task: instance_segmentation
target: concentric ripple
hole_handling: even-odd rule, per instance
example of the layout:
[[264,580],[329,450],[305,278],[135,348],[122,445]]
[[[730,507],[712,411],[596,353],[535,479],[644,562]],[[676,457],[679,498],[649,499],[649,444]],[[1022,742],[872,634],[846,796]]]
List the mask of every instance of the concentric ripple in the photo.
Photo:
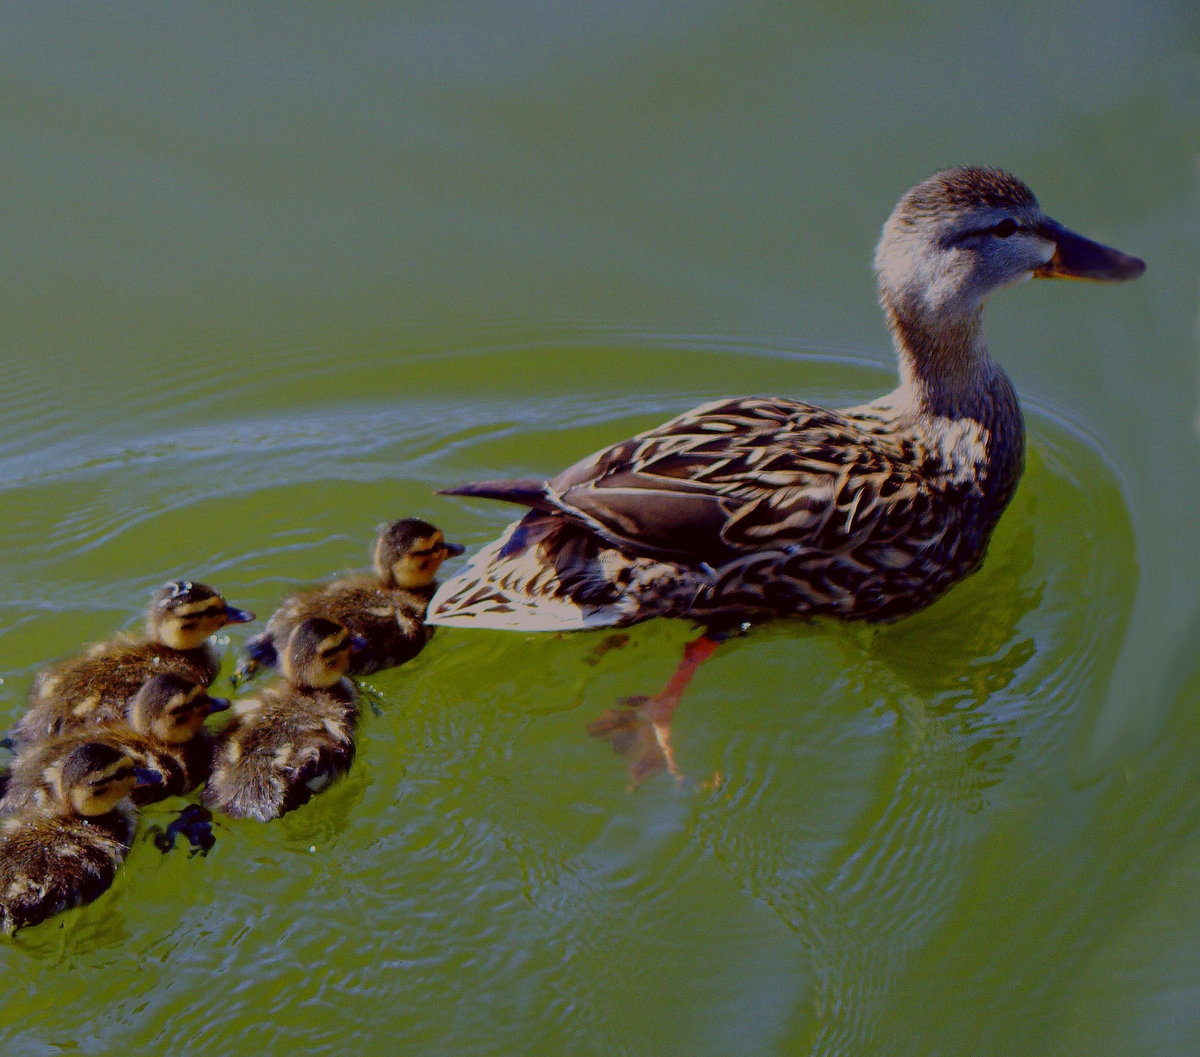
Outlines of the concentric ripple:
[[[701,671],[676,721],[676,751],[691,780],[680,789],[658,777],[631,793],[622,761],[584,733],[587,722],[621,695],[652,691],[667,677],[691,629],[663,622],[635,627],[624,644],[597,651],[601,637],[441,631],[413,664],[371,677],[355,770],[304,809],[270,826],[226,821],[208,858],[162,855],[141,839],[112,893],[0,948],[16,1018],[0,1031],[8,1055],[82,1044],[87,1052],[528,1053],[890,1053],[891,1024],[930,995],[917,966],[962,963],[963,922],[976,922],[1002,876],[1044,847],[1043,827],[1060,828],[1065,843],[1087,826],[1096,795],[1068,787],[1067,748],[1083,703],[1104,684],[1136,579],[1126,507],[1113,470],[1083,434],[1034,409],[1028,473],[980,572],[928,611],[886,629],[784,621],[728,643]],[[471,548],[494,536],[512,511],[437,495],[437,487],[498,474],[541,474],[706,399],[737,392],[786,392],[834,404],[864,399],[892,384],[888,373],[866,364],[701,338],[577,332],[568,339],[516,334],[452,348],[380,348],[331,373],[332,347],[294,352],[287,380],[242,378],[234,390],[187,380],[137,418],[100,420],[85,436],[6,432],[0,454],[5,590],[0,598],[0,713],[15,720],[35,669],[120,625],[132,625],[157,582],[191,574],[265,616],[283,590],[363,563],[377,523],[397,516],[424,515]],[[1004,912],[1037,914],[1042,894]]]

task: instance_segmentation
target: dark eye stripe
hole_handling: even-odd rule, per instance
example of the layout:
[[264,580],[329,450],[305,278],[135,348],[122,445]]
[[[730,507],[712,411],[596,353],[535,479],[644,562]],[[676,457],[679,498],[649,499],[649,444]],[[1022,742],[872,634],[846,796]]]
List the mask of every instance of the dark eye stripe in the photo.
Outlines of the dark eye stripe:
[[116,783],[133,776],[134,768],[130,766],[109,774],[93,782],[92,785],[93,789],[102,790]]
[[1006,238],[1025,228],[1012,217],[1007,217],[996,223],[955,234],[947,237],[944,241],[943,245],[952,245],[983,236],[992,235],[1002,238]]
[[179,618],[189,618],[202,619],[218,613],[223,613],[226,607],[223,601],[215,599],[210,599],[200,603],[194,603],[190,605],[172,607],[172,612]]

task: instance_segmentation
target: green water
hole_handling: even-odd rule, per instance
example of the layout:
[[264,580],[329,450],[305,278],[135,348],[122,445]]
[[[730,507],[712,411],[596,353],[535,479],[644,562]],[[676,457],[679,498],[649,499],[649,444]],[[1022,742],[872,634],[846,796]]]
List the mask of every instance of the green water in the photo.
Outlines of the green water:
[[700,672],[675,722],[683,788],[659,777],[630,793],[623,762],[584,728],[617,698],[661,686],[692,630],[682,622],[639,625],[623,649],[597,650],[604,638],[442,630],[412,665],[372,677],[354,771],[318,800],[273,825],[223,822],[207,858],[160,854],[143,835],[109,894],[0,945],[0,1045],[5,1053],[794,1055],[1187,1055],[1200,1050],[1200,789],[1196,260],[1200,260],[1200,18],[1191,4],[854,4],[842,6],[624,2],[608,4],[9,6],[0,40],[0,298],[5,326],[0,342],[0,724],[16,718],[38,667],[139,618],[150,592],[168,577],[195,575],[263,615],[289,587],[361,564],[381,520],[424,515],[472,549],[495,536],[511,511],[435,494],[437,487],[495,475],[545,473],[710,397],[764,391],[851,404],[891,387],[893,366],[868,267],[880,223],[905,187],[947,163],[1002,163],[1029,181],[1051,216],[1148,260],[1147,275],[1126,287],[1035,283],[1002,293],[988,309],[990,343],[1024,395],[1031,443],[1027,474],[980,572],[924,613],[885,629],[784,621],[728,643]]

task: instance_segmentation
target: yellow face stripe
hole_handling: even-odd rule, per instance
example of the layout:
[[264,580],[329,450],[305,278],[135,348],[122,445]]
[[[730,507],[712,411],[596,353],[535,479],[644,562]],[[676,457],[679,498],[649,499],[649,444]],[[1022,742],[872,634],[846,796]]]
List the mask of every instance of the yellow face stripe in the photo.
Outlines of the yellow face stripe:
[[349,646],[349,636],[348,632],[344,631],[337,635],[330,636],[321,643],[317,651],[319,656],[323,659],[331,657]]

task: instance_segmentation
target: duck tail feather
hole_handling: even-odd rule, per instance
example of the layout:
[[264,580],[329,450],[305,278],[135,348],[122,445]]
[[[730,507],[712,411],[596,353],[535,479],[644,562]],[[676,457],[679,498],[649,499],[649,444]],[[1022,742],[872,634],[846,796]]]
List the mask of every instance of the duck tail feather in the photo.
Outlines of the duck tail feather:
[[440,494],[449,495],[457,495],[508,502],[544,511],[554,510],[554,505],[549,498],[545,481],[535,478],[519,478],[521,479],[497,480],[477,482],[440,490]]

